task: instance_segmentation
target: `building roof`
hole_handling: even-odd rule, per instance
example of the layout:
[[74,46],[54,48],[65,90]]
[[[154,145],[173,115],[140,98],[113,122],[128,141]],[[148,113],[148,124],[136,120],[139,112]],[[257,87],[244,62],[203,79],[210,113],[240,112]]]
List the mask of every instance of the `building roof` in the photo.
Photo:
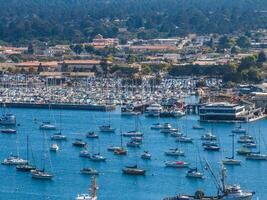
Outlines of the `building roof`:
[[58,66],[58,62],[56,61],[43,62],[35,61],[26,61],[28,62],[23,62],[15,64],[16,67],[38,67],[40,64],[44,67],[56,67]]
[[137,50],[151,50],[153,51],[162,50],[160,51],[165,50],[176,50],[178,49],[174,46],[162,45],[145,45],[143,46],[130,46],[130,49]]
[[[80,65],[98,65],[102,62],[99,60],[64,60],[63,62],[60,62],[60,64],[63,64],[64,61],[65,64]],[[110,65],[110,62],[109,63]]]

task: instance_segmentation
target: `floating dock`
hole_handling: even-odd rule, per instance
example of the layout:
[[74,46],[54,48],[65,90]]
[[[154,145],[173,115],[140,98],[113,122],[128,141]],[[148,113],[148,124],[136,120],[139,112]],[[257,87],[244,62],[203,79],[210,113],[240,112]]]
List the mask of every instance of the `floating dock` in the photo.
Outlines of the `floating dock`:
[[17,103],[0,103],[1,106],[5,106],[9,108],[27,108],[46,109],[50,109],[48,108],[56,109],[75,110],[84,110],[101,111],[111,111],[116,109],[116,105],[101,105],[83,104],[63,104],[57,103],[59,104],[37,103],[19,103],[15,102]]

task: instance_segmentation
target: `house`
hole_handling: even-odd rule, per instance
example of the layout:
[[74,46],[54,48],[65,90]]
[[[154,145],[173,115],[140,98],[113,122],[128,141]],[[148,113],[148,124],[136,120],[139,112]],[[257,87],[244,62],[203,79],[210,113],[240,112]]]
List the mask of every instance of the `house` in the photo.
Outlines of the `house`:
[[[101,62],[101,60],[65,60],[61,62],[59,62],[59,67],[61,71],[79,71],[81,72],[90,71],[95,67],[96,67],[100,66]],[[107,64],[109,65],[113,64],[112,63],[108,61]]]
[[27,68],[27,70],[31,68],[32,68],[37,71],[40,66],[42,67],[43,71],[55,71],[58,67],[58,62],[56,61],[43,62],[35,61],[26,61],[28,62],[23,62],[17,63],[16,62],[15,67],[22,69],[22,68],[26,70]]

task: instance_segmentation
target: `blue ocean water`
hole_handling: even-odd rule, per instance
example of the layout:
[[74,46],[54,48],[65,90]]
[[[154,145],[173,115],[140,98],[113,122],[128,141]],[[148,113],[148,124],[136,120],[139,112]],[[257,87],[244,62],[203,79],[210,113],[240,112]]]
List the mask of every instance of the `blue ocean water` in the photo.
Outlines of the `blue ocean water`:
[[[62,132],[69,137],[68,141],[58,142],[61,150],[56,153],[48,152],[52,165],[52,171],[56,177],[51,181],[34,180],[29,173],[20,172],[16,171],[15,167],[0,165],[0,199],[19,200],[37,200],[41,199],[64,200],[73,200],[78,193],[86,193],[90,184],[90,176],[80,174],[79,170],[83,167],[95,167],[101,174],[96,178],[99,187],[98,194],[100,200],[154,200],[182,193],[193,193],[198,189],[203,189],[208,194],[215,194],[216,190],[213,180],[205,170],[205,180],[191,180],[185,177],[186,169],[173,169],[164,167],[164,161],[171,160],[179,160],[191,162],[192,167],[196,165],[197,151],[199,147],[200,156],[205,158],[209,161],[215,172],[219,171],[219,162],[223,157],[231,155],[231,143],[232,139],[229,135],[235,124],[224,123],[202,124],[207,130],[193,130],[192,125],[197,124],[198,116],[192,115],[178,119],[160,119],[160,122],[170,122],[175,127],[179,128],[195,139],[194,144],[177,144],[174,138],[163,134],[158,131],[150,129],[151,124],[159,122],[156,118],[139,117],[140,125],[140,130],[144,132],[144,140],[141,148],[133,149],[128,148],[128,156],[117,156],[106,150],[111,145],[120,146],[120,131],[129,131],[135,129],[135,117],[122,117],[119,110],[110,113],[112,126],[117,128],[116,133],[99,133],[99,140],[85,139],[85,133],[89,131],[98,131],[98,126],[108,123],[109,114],[104,112],[82,111],[70,111],[27,109],[8,109],[17,116],[17,121],[21,126],[17,127],[18,135],[10,135],[0,134],[0,160],[8,157],[11,152],[16,153],[18,148],[21,157],[26,157],[26,136],[29,135],[36,166],[42,167],[42,153],[43,135],[39,128],[39,124],[34,122],[34,118],[39,122],[48,120],[52,118],[59,125],[61,115]],[[256,192],[255,198],[265,199],[267,191],[267,180],[265,176],[267,172],[267,162],[246,161],[244,157],[238,156],[243,162],[241,166],[228,167],[228,183],[238,183],[244,189]],[[78,157],[80,149],[72,147],[72,141],[76,138],[82,138],[88,142],[90,151],[96,152],[100,151],[108,160],[104,163],[97,163]],[[199,137],[212,127],[218,138],[223,149],[219,152],[207,152],[202,149]],[[249,128],[250,134],[257,136],[260,128],[262,135],[262,151],[267,152],[265,145],[267,124],[265,119],[248,124],[244,124],[244,128]],[[121,169],[126,165],[135,164],[147,170],[146,176],[128,176],[122,174]],[[186,156],[177,159],[165,156],[163,151],[180,146],[185,152]],[[144,150],[148,150],[152,155],[152,160],[145,161],[139,157]],[[56,131],[47,131],[46,134],[48,138]],[[129,139],[123,138],[124,145]],[[52,142],[48,139],[48,148]],[[47,163],[49,167],[49,159]]]

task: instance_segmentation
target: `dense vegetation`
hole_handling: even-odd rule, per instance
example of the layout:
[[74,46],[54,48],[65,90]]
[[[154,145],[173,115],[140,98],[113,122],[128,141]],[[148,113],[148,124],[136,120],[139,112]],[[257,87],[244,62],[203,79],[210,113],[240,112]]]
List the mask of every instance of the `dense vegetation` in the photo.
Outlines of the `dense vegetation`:
[[[184,35],[190,33],[218,33],[222,34],[237,31],[244,31],[261,28],[267,28],[267,14],[265,8],[267,8],[267,0],[163,0],[0,0],[0,40],[8,42],[27,42],[33,39],[38,39],[42,41],[70,41],[74,42],[87,41],[99,33],[107,37],[112,37],[119,36],[122,42],[127,38],[132,37],[145,38]],[[119,28],[127,28],[128,31],[121,32]]]

